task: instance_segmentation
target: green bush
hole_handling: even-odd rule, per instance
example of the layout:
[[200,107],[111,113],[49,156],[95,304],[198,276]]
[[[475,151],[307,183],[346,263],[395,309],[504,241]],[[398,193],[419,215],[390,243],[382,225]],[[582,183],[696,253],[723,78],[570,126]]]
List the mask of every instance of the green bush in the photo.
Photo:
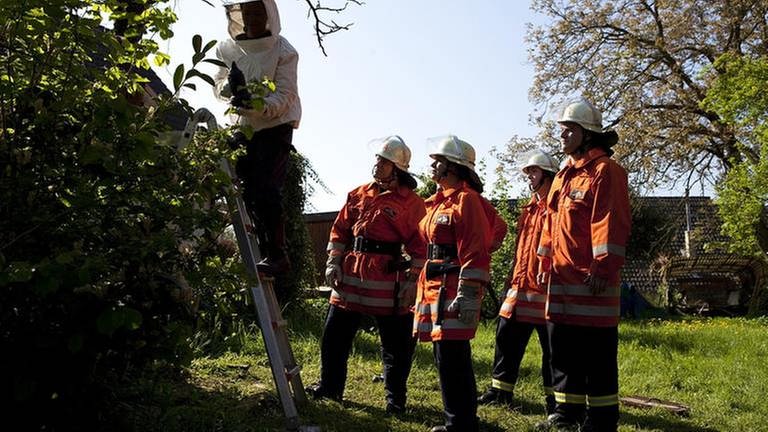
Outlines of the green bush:
[[[185,102],[166,94],[154,99],[143,90],[152,57],[159,66],[168,62],[168,56],[157,51],[157,43],[143,36],[148,30],[167,39],[175,14],[155,1],[144,2],[49,0],[5,3],[0,8],[0,228],[0,365],[0,386],[6,412],[35,428],[89,429],[98,419],[102,380],[152,365],[178,370],[189,363],[195,348],[206,351],[239,345],[252,325],[254,314],[243,267],[231,242],[223,241],[229,223],[221,193],[230,180],[218,167],[222,157],[235,157],[225,143],[227,130],[198,135],[183,151],[178,151],[164,119],[172,112],[191,111]],[[213,45],[195,37],[192,69],[177,68],[173,89],[196,86],[190,79],[212,80],[195,69]],[[311,170],[306,160],[296,156],[292,170],[290,215],[293,224],[303,208],[302,186]],[[291,245],[298,245],[294,262],[302,271],[296,273],[293,286],[300,287],[311,269],[300,252],[306,248],[306,229],[291,229]],[[103,20],[112,21],[125,37],[100,27]],[[297,290],[285,292],[296,298]]]

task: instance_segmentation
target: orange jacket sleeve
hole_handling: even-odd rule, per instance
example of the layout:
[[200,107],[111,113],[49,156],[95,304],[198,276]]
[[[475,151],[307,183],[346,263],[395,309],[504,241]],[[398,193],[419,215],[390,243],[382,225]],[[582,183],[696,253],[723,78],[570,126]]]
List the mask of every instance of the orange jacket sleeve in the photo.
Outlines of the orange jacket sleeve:
[[352,244],[352,227],[356,220],[351,214],[351,207],[357,202],[356,195],[357,190],[349,192],[345,204],[339,212],[331,228],[327,250],[330,255],[338,255],[343,254],[346,249]]
[[456,216],[455,233],[457,241],[457,253],[462,266],[460,275],[461,279],[485,282],[489,281],[490,258],[488,240],[490,236],[490,229],[488,219],[481,201],[483,199],[479,194],[472,192],[461,193]]
[[405,250],[412,259],[412,264],[416,269],[420,269],[424,264],[426,256],[426,243],[419,229],[419,223],[426,213],[424,200],[414,193],[408,203],[409,216],[408,219],[408,226],[411,230],[410,234],[404,241]]
[[590,273],[614,283],[618,282],[619,272],[625,260],[625,250],[631,227],[631,213],[629,201],[628,184],[626,171],[615,162],[611,161],[598,169],[596,180],[593,184],[594,202],[591,220],[591,236],[593,260],[590,267]]

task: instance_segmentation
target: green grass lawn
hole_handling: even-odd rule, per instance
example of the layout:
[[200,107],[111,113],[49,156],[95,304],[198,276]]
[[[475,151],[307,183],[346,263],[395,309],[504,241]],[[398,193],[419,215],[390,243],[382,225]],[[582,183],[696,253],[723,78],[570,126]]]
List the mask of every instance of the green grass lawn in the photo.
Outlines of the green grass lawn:
[[[768,394],[768,374],[763,363],[768,356],[768,319],[717,319],[624,320],[619,331],[620,396],[640,395],[678,402],[690,407],[690,417],[683,418],[659,409],[648,410],[622,407],[620,431],[768,431],[768,408],[764,400]],[[119,392],[121,429],[178,431],[258,431],[279,430],[283,424],[282,409],[275,394],[267,358],[258,334],[244,353],[197,359],[181,380],[161,375],[147,376]],[[396,418],[384,417],[383,383],[373,383],[372,377],[381,371],[377,334],[360,331],[349,362],[349,374],[344,402],[312,401],[300,409],[302,424],[320,426],[323,431],[425,431],[442,421],[442,405],[430,344],[419,344],[409,382],[409,406],[406,415]],[[544,416],[539,368],[540,350],[534,333],[524,360],[516,393],[518,400],[515,408],[480,407],[481,431],[527,431]],[[322,320],[322,305],[309,308],[305,319],[293,320],[292,346],[298,361],[303,367],[302,377],[306,385],[315,381],[319,373],[319,338]],[[494,344],[495,320],[482,325],[472,345],[479,392],[489,387]]]

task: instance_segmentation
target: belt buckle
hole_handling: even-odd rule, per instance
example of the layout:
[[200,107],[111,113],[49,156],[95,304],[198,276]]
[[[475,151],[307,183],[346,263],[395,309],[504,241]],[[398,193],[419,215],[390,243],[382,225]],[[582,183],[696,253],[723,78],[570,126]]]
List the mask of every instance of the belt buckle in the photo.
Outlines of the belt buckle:
[[355,237],[354,238],[353,251],[360,252],[362,249],[364,237],[362,236],[357,236]]
[[441,259],[440,254],[440,247],[436,244],[432,243],[428,245],[428,253],[429,259],[436,260],[437,260]]

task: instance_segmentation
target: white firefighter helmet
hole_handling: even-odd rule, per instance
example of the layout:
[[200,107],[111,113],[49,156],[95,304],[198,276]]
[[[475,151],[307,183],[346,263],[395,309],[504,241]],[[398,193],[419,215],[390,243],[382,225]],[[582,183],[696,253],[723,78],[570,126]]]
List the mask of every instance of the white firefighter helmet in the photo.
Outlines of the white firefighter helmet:
[[527,168],[534,166],[538,167],[544,171],[548,171],[552,173],[557,173],[559,170],[559,166],[554,158],[548,153],[540,149],[529,151],[524,157],[523,162],[520,167],[520,170],[524,173]]
[[393,135],[375,141],[378,145],[378,149],[375,154],[394,163],[397,168],[403,171],[407,172],[411,156],[411,151],[400,136]]
[[567,103],[556,121],[560,123],[570,122],[578,124],[585,129],[594,132],[603,133],[602,120],[602,113],[589,102],[583,99]]
[[450,161],[467,167],[474,171],[476,155],[475,150],[470,144],[460,139],[454,135],[448,135],[443,137],[434,138],[430,140],[434,143],[434,150],[429,154],[433,159],[437,156],[442,156]]

